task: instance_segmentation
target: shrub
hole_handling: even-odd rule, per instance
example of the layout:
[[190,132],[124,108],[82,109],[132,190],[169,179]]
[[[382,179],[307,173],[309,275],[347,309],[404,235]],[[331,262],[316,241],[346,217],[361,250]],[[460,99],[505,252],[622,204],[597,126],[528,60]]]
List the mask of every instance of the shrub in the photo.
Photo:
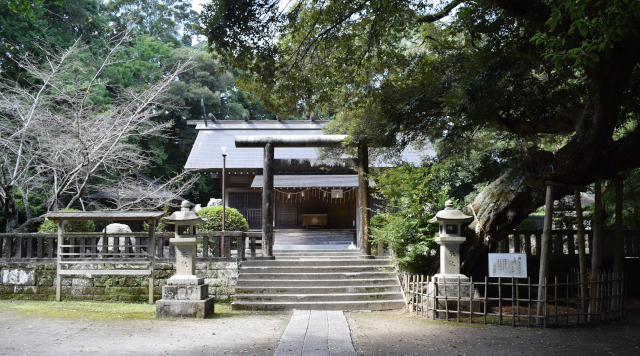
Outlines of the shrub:
[[[64,228],[64,232],[95,232],[95,225],[93,221],[89,220],[82,220],[78,221],[66,221]],[[58,229],[57,225],[54,221],[50,220],[46,220],[39,226],[38,231],[40,233],[57,233]],[[60,212],[77,212],[82,211],[75,209],[61,209]]]
[[[212,206],[210,207],[203,208],[197,212],[198,215],[207,220],[199,229],[201,231],[222,231],[222,206]],[[237,209],[227,207],[225,211],[226,212],[225,221],[225,231],[241,231],[246,232],[249,228],[247,221]]]

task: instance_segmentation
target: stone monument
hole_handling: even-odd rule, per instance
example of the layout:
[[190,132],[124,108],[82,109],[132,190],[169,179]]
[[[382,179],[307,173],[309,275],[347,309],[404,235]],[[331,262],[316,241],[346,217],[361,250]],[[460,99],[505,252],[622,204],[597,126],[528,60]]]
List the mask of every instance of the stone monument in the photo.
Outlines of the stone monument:
[[156,318],[177,318],[181,317],[202,319],[209,315],[214,313],[214,297],[208,297],[208,285],[204,284],[204,277],[195,274],[196,245],[201,242],[201,238],[196,237],[196,226],[206,221],[190,210],[190,205],[189,201],[183,201],[181,211],[175,212],[168,218],[164,218],[166,223],[175,225],[175,238],[170,238],[170,243],[176,246],[176,274],[168,279],[166,284],[162,289],[162,299],[156,302]]
[[[445,204],[445,210],[439,211],[436,215],[429,223],[439,224],[439,233],[435,240],[440,247],[440,273],[433,276],[433,282],[429,284],[428,291],[431,303],[436,295],[444,299],[438,300],[437,309],[449,309],[449,311],[457,311],[458,307],[457,300],[449,300],[445,305],[444,298],[446,289],[446,297],[451,298],[457,298],[460,292],[460,297],[470,298],[471,294],[477,295],[476,291],[471,289],[468,277],[460,273],[460,245],[465,242],[465,237],[461,235],[463,227],[474,219],[472,216],[465,215],[462,211],[453,208],[453,202],[449,200]],[[469,302],[461,302],[460,310],[469,311]],[[473,302],[474,311],[479,310],[479,303]],[[460,281],[460,287],[457,286]]]

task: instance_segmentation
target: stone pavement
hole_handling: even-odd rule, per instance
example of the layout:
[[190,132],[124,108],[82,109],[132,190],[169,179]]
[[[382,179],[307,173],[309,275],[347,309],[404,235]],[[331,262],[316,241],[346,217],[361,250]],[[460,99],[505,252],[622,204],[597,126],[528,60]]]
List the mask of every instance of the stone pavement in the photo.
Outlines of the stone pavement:
[[293,315],[280,341],[274,356],[355,356],[356,353],[352,343],[350,329],[343,312],[342,311],[308,310],[295,310]]

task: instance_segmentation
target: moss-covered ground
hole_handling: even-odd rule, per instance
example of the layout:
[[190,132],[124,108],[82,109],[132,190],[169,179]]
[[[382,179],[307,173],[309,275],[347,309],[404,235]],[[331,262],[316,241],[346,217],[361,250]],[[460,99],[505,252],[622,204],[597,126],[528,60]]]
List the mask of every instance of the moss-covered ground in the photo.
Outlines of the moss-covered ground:
[[[136,303],[102,302],[79,302],[75,301],[61,302],[33,301],[18,301],[0,300],[0,310],[10,310],[18,312],[22,314],[36,315],[61,318],[75,318],[80,319],[84,318],[99,319],[151,319],[155,318],[155,305]],[[232,311],[230,304],[216,304],[214,318],[222,317],[226,317],[234,315],[247,314],[246,312],[238,311]]]

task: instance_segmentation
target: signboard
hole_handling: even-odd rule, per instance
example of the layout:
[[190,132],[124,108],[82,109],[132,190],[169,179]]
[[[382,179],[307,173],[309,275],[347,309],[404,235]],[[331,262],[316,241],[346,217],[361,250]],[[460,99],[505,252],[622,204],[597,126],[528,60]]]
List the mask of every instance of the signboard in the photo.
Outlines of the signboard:
[[502,277],[527,278],[527,261],[525,253],[488,253],[489,267],[489,277]]
[[341,189],[332,189],[331,192],[331,198],[338,199],[343,198],[343,190]]

